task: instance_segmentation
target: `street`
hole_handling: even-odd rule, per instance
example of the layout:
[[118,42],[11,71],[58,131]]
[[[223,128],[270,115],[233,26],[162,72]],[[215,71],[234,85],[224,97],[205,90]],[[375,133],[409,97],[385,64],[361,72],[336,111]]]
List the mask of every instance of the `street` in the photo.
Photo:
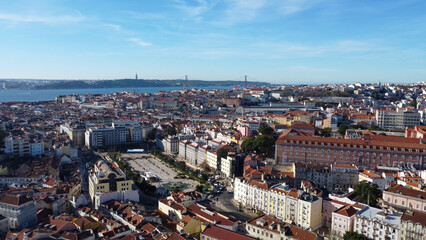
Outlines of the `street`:
[[219,195],[212,199],[211,205],[217,210],[233,216],[238,219],[244,222],[257,216],[255,213],[251,213],[240,211],[236,205],[234,205],[233,200],[233,193],[229,193],[225,191]]

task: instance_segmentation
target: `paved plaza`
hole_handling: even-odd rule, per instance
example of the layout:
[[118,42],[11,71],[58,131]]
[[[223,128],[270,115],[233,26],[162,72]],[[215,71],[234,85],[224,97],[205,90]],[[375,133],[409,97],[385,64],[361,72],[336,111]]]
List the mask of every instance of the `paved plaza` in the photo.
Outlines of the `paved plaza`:
[[169,167],[158,159],[149,154],[122,154],[121,157],[123,159],[128,159],[126,160],[135,171],[144,172],[145,174],[149,174],[154,175],[160,179],[160,181],[153,184],[160,188],[162,184],[182,182],[188,185],[188,188],[183,191],[193,191],[198,184],[198,182],[188,179],[175,179],[178,173],[178,171]]

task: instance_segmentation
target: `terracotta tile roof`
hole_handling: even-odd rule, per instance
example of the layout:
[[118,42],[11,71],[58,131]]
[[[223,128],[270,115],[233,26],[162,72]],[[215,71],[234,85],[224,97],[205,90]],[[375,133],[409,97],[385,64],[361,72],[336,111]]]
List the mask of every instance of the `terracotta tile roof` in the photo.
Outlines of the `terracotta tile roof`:
[[350,217],[354,215],[358,212],[354,207],[350,206],[345,206],[336,211],[336,213],[344,216]]
[[175,232],[173,233],[168,237],[167,236],[167,240],[184,240],[187,238],[183,238],[185,237],[179,235],[179,234]]
[[355,169],[359,169],[355,166],[347,165],[343,165],[333,164],[332,167],[337,168],[342,168]]
[[404,187],[405,186],[400,185],[396,185],[385,191],[386,192],[394,193],[398,193],[398,192],[403,195],[409,196],[415,198],[419,198],[419,197],[424,201],[426,201],[426,192],[413,189]]
[[[297,227],[292,225],[283,225],[279,220],[266,216],[261,216],[250,221],[248,224],[264,228],[268,231],[272,231],[281,234],[281,231],[288,237],[291,237],[291,239],[300,240],[312,240],[317,239],[317,237],[315,233]],[[258,226],[258,221],[262,222],[263,226]],[[281,230],[278,230],[278,225],[282,226],[281,227]]]
[[410,221],[414,223],[419,223],[424,226],[426,226],[426,213],[421,212],[412,210],[406,210],[402,216],[401,221]]
[[179,211],[184,211],[186,208],[181,204],[176,202],[176,201],[168,199],[164,199],[160,200],[160,202],[171,207],[172,208]]
[[200,218],[200,220],[206,221],[208,222],[217,224],[222,225],[232,226],[236,224],[237,223],[237,219],[233,218],[233,217],[222,214],[211,208],[210,207],[199,204],[196,203],[189,206],[188,209],[190,212]]
[[156,227],[149,223],[144,224],[141,228],[143,230],[148,233],[153,233],[151,232],[155,231]]
[[0,197],[0,203],[3,203],[18,206],[26,203],[29,202],[33,201],[32,199],[28,198],[25,196],[18,196],[6,194],[5,194],[1,196]]
[[255,179],[253,179],[249,181],[248,184],[254,186],[258,186],[256,187],[266,190],[270,189],[269,188],[269,187],[267,183],[264,183]]
[[205,236],[211,237],[212,239],[223,240],[251,240],[256,239],[236,232],[235,232],[222,228],[215,226],[209,226],[204,230],[202,234]]

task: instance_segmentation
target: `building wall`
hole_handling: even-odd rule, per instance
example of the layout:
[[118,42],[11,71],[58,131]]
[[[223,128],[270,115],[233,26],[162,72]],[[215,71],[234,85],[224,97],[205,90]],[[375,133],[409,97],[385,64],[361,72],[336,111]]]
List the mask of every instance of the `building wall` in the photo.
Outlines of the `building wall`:
[[184,217],[182,212],[175,209],[168,205],[163,203],[164,202],[159,201],[158,205],[158,209],[163,213],[169,216],[169,218],[175,221],[179,221],[183,219],[183,217]]
[[234,156],[228,156],[225,158],[221,158],[221,173],[226,177],[231,177],[235,175],[235,164],[236,160]]
[[425,199],[415,198],[409,196],[391,192],[385,191],[383,193],[383,201],[384,205],[389,207],[394,208],[397,210],[406,209],[411,209],[423,212],[426,212],[426,201]]
[[33,202],[27,202],[27,203],[17,206],[18,205],[13,205],[2,203],[0,203],[0,215],[2,215],[9,218],[9,225],[11,229],[21,230],[21,229],[35,225],[37,221],[36,208],[36,207]]
[[333,212],[332,215],[332,222],[331,231],[332,235],[339,239],[343,239],[344,234],[348,231],[353,231],[354,216],[350,217],[346,216]]
[[220,165],[218,164],[219,162],[217,158],[217,152],[213,151],[208,151],[207,154],[207,163],[209,167],[215,170],[220,170]]
[[420,240],[425,240],[426,238],[426,226],[419,223],[417,223],[410,221],[406,221],[402,220],[400,226],[400,239],[403,240],[415,240],[419,239]]
[[355,164],[356,166],[365,167],[372,169],[378,165],[385,166],[400,166],[402,162],[406,166],[413,165],[420,169],[426,169],[426,162],[424,159],[426,155],[426,147],[420,144],[412,144],[414,147],[408,148],[398,147],[397,143],[393,146],[370,145],[368,142],[364,141],[360,145],[360,140],[327,138],[326,140],[320,138],[296,136],[288,136],[277,141],[276,146],[276,154],[275,159],[278,164],[293,162],[309,163],[313,164],[326,165],[334,164],[349,165]]

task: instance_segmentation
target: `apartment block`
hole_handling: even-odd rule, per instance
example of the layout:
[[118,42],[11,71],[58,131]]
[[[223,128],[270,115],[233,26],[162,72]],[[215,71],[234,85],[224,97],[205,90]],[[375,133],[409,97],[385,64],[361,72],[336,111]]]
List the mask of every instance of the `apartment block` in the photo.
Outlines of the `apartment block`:
[[9,218],[9,223],[10,229],[19,230],[26,228],[31,227],[37,223],[37,210],[32,199],[28,198],[25,196],[18,196],[6,194],[2,194],[0,197],[0,215]]
[[229,155],[225,158],[221,157],[221,168],[220,170],[222,175],[228,178],[231,178],[235,176],[235,174],[236,160],[235,155]]
[[355,214],[354,227],[354,231],[361,234],[366,235],[369,239],[382,240],[386,240],[390,239],[392,240],[396,240],[400,239],[400,231],[399,227],[401,218],[401,215],[394,213],[388,213],[376,208],[371,207],[367,207]]
[[383,205],[389,209],[395,211],[402,213],[406,210],[414,210],[426,213],[426,192],[405,187],[401,185],[395,185],[383,192]]
[[117,191],[132,190],[132,186],[133,182],[127,178],[124,172],[120,169],[116,163],[103,160],[99,160],[94,166],[94,171],[89,174],[89,194],[95,206],[101,203],[94,203],[96,194],[102,192],[112,192]]
[[164,148],[165,153],[168,154],[175,154],[179,152],[179,138],[177,137],[170,137],[162,140]]
[[327,138],[298,135],[283,135],[276,141],[275,156],[276,164],[292,163],[290,162],[320,165],[328,165],[332,164],[343,165],[355,165],[359,167],[373,169],[377,166],[403,166],[414,167],[417,169],[426,169],[426,145],[418,143],[406,143],[402,141],[398,142],[383,141],[377,140],[353,139]]
[[408,211],[405,211],[401,218],[400,231],[400,239],[403,240],[415,240],[419,239],[423,240],[426,239],[426,213],[417,211],[410,210],[406,210]]
[[419,125],[420,125],[421,119],[420,113],[412,111],[405,111],[401,108],[396,109],[398,110],[377,110],[376,113],[376,117],[377,125],[382,128],[393,129],[403,129],[407,127],[413,127]]
[[248,180],[241,178],[235,178],[234,193],[234,199],[245,206],[258,210],[263,211],[269,215],[277,218],[289,223],[295,224],[306,229],[315,230],[322,226],[322,198],[314,196],[301,190],[291,189],[282,184],[277,184],[269,188],[268,184],[254,179]]
[[104,126],[92,127],[88,128],[85,133],[85,144],[89,149],[96,148],[104,148],[110,146],[122,145],[142,143],[143,139],[143,129],[141,124],[135,121],[116,121],[118,122],[113,122],[111,127]]
[[314,233],[292,225],[290,224],[282,224],[279,220],[266,216],[261,216],[250,221],[246,223],[246,229],[249,235],[261,240],[297,240],[308,239],[313,240],[320,238]]
[[32,139],[26,136],[16,136],[12,137],[8,137],[4,139],[5,149],[5,153],[10,155],[13,157],[33,157],[39,155],[43,155],[44,153],[44,145],[42,141],[34,139]]

